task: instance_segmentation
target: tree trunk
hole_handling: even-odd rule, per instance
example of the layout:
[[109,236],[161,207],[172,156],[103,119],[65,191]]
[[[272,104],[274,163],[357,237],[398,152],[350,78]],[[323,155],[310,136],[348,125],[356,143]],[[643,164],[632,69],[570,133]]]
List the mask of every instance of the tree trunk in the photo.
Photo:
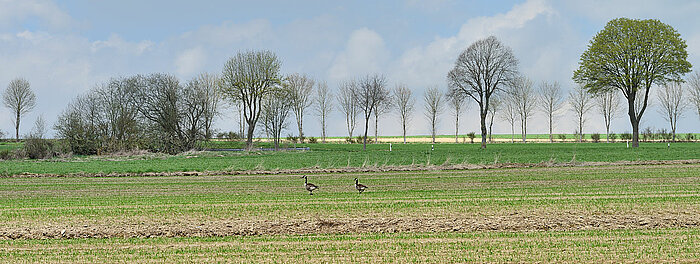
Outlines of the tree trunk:
[[482,110],[480,115],[481,133],[481,149],[486,149],[487,130],[486,123],[486,111],[484,111]]
[[378,143],[379,143],[378,138],[378,116],[375,115],[375,144]]
[[326,127],[325,116],[323,116],[321,117],[322,129],[322,143],[326,143]]
[[406,144],[406,123],[405,118],[402,122],[403,132],[403,143]]
[[511,123],[511,143],[514,143],[514,125],[515,124]]
[[247,131],[246,150],[250,151],[251,149],[252,151],[253,143],[253,139],[254,127],[249,121],[248,123]]
[[675,142],[676,140],[676,120],[674,119],[672,123],[671,121],[672,127],[671,126],[672,133],[672,142]]
[[632,94],[628,96],[628,113],[632,127],[633,132],[632,133],[632,147],[635,148],[639,147],[639,121],[636,116],[634,103],[634,99],[636,95],[637,94]]
[[527,143],[527,138],[526,140],[527,134],[527,119],[523,118],[524,119],[520,122],[521,126],[520,129],[522,129],[523,139],[523,143]]
[[366,150],[368,132],[369,122],[369,117],[366,117],[365,120],[365,128],[363,140],[363,150]]
[[17,111],[15,127],[16,129],[16,141],[19,142],[19,135],[20,119],[20,115],[19,111]]
[[296,123],[298,123],[299,137],[300,143],[303,143],[304,139],[303,130],[302,126],[301,117],[300,120]]
[[458,143],[458,139],[459,123],[459,117],[458,115],[454,116],[456,117],[455,134],[455,143]]
[[549,137],[550,143],[553,143],[553,128],[552,117],[550,114],[549,119]]
[[610,143],[609,130],[609,122],[606,126],[606,143]]
[[580,143],[582,143],[583,137],[583,131],[582,133],[583,125],[583,116],[580,116],[579,118],[578,141]]

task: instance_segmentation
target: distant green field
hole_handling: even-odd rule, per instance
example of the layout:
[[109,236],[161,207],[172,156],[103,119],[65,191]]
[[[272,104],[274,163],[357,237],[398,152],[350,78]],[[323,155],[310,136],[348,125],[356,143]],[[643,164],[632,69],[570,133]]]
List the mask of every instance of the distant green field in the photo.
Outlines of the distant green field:
[[[606,144],[602,143],[544,143],[522,144],[490,144],[486,150],[481,150],[478,144],[434,144],[435,149],[431,151],[431,144],[392,144],[393,151],[389,152],[389,144],[370,144],[367,151],[363,151],[361,144],[297,144],[296,147],[310,147],[309,151],[216,152],[203,152],[173,156],[159,155],[139,157],[78,157],[65,160],[47,160],[43,161],[21,160],[1,161],[0,175],[11,175],[23,173],[46,173],[59,174],[82,173],[110,173],[114,172],[129,173],[193,171],[219,171],[265,169],[333,168],[396,165],[438,165],[461,164],[526,163],[582,161],[595,162],[696,159],[700,158],[700,145],[696,143],[673,143],[669,149],[665,143],[642,143],[638,149],[626,148],[625,143]],[[220,147],[242,147],[242,143],[216,143]]]
[[16,149],[21,148],[22,144],[23,143],[10,142],[6,142],[2,141],[1,143],[0,141],[0,151],[8,150],[12,150]]
[[[509,134],[493,134],[492,137],[496,139],[511,139],[512,136],[515,140],[522,139],[521,134],[517,133],[513,135]],[[549,139],[549,134],[529,134],[525,137],[528,139]],[[559,141],[559,135],[563,135],[569,140],[577,138],[577,136],[573,134],[556,133],[552,135],[554,136],[555,141]],[[407,136],[407,138],[430,138],[430,135],[413,135],[411,136]],[[454,135],[436,135],[436,138],[454,138]],[[379,138],[404,138],[401,136],[379,136]],[[481,138],[481,134],[477,131],[473,131],[476,137],[475,140]],[[680,133],[676,135],[679,137],[685,138],[688,133]],[[591,134],[584,134],[584,138],[591,141]],[[604,133],[600,133],[600,138],[605,140],[606,134]],[[696,139],[700,137],[700,133],[692,133]],[[461,133],[459,136],[460,139],[466,137],[466,133]],[[329,137],[327,138],[339,139],[343,139],[346,137]],[[620,135],[621,134],[617,133],[617,140],[620,140]]]
[[[309,180],[321,187],[312,197],[304,190],[299,175],[241,175],[235,176],[15,178],[0,179],[0,237],[0,261],[12,263],[37,262],[236,262],[240,263],[393,262],[548,262],[700,262],[700,165],[684,165],[533,168],[454,171],[314,174]],[[359,195],[352,185],[355,176],[371,188]]]

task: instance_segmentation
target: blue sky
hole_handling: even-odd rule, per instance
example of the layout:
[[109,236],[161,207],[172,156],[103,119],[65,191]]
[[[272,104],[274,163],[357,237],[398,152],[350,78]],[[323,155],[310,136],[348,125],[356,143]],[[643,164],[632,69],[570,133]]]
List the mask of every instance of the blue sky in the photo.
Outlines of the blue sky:
[[[386,74],[391,86],[402,83],[413,89],[418,102],[409,134],[427,134],[429,129],[422,113],[422,92],[429,86],[445,87],[445,76],[460,51],[476,40],[493,34],[511,47],[520,61],[520,71],[535,82],[558,81],[567,90],[573,87],[571,76],[587,43],[610,19],[622,17],[659,19],[677,29],[688,44],[689,60],[694,65],[700,65],[700,19],[700,4],[695,1],[609,1],[456,1],[450,0],[362,1],[99,1],[0,0],[0,87],[5,88],[12,78],[23,77],[29,80],[38,97],[38,108],[24,119],[21,131],[28,131],[37,115],[43,115],[51,125],[70,99],[113,77],[142,73],[163,72],[172,73],[184,81],[202,72],[219,73],[226,59],[241,50],[266,49],[276,52],[283,62],[283,73],[302,72],[324,81],[333,89],[342,80],[370,73]],[[679,131],[700,131],[700,118],[689,110],[679,125]],[[668,127],[653,105],[644,116],[642,126]],[[479,131],[473,105],[464,116],[460,131]],[[567,110],[561,112],[556,132],[571,133],[575,127]],[[592,110],[585,133],[604,132],[601,117]],[[387,117],[380,126],[380,134],[395,135],[400,133],[394,117]],[[335,112],[330,123],[330,135],[344,135],[343,118]],[[537,112],[528,129],[530,133],[545,133],[544,117]],[[453,133],[452,117],[447,110],[438,129],[441,134]],[[306,115],[305,128],[307,135],[320,135],[316,120],[312,115]],[[0,130],[13,132],[8,110],[3,108],[0,112]],[[216,125],[223,130],[236,129],[229,109]],[[629,122],[622,113],[613,123],[613,130],[619,132],[629,131]],[[503,121],[494,127],[495,133],[508,133],[511,129]],[[296,129],[291,121],[290,132]]]

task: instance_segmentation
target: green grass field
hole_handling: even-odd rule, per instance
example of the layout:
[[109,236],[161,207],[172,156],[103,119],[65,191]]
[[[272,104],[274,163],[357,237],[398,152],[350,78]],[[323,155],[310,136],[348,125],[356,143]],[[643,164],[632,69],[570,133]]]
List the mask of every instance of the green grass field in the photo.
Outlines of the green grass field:
[[[625,143],[574,143],[492,144],[485,150],[481,150],[478,144],[435,144],[435,150],[431,150],[431,144],[415,144],[392,144],[393,151],[389,152],[389,144],[370,144],[365,152],[360,144],[297,144],[298,147],[307,146],[310,151],[270,151],[245,153],[241,152],[210,152],[188,153],[174,156],[154,155],[131,157],[80,157],[39,161],[27,160],[0,161],[0,174],[5,176],[26,173],[43,173],[60,174],[83,173],[132,173],[194,171],[227,171],[292,169],[307,168],[333,168],[396,165],[430,165],[516,163],[569,162],[573,160],[583,162],[597,162],[692,159],[700,158],[700,146],[696,143],[673,143],[669,149],[666,143],[642,143],[638,149],[626,148]],[[242,143],[232,142],[216,142],[214,147],[242,147]],[[259,144],[266,147],[270,145]]]
[[[19,240],[0,240],[0,258],[4,262],[254,262],[484,262],[699,262],[700,255],[700,164],[656,165],[503,169],[458,171],[398,172],[348,174],[312,174],[309,181],[321,186],[312,197],[304,190],[299,175],[241,175],[237,176],[10,178],[0,180],[0,236]],[[360,196],[352,187],[354,176],[371,188]]]
[[0,151],[11,150],[13,150],[21,148],[22,144],[23,143],[12,142],[0,141]]

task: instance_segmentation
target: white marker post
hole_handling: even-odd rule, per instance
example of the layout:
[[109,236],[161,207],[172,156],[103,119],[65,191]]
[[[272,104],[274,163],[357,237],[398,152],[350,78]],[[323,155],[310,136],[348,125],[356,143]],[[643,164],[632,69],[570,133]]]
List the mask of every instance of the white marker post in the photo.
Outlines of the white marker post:
[[390,146],[389,150],[391,153],[392,149],[392,143],[389,143],[389,148]]
[[435,145],[431,144],[431,151],[434,151],[434,146]]
[[627,145],[627,148],[629,148],[629,140],[626,141]]

